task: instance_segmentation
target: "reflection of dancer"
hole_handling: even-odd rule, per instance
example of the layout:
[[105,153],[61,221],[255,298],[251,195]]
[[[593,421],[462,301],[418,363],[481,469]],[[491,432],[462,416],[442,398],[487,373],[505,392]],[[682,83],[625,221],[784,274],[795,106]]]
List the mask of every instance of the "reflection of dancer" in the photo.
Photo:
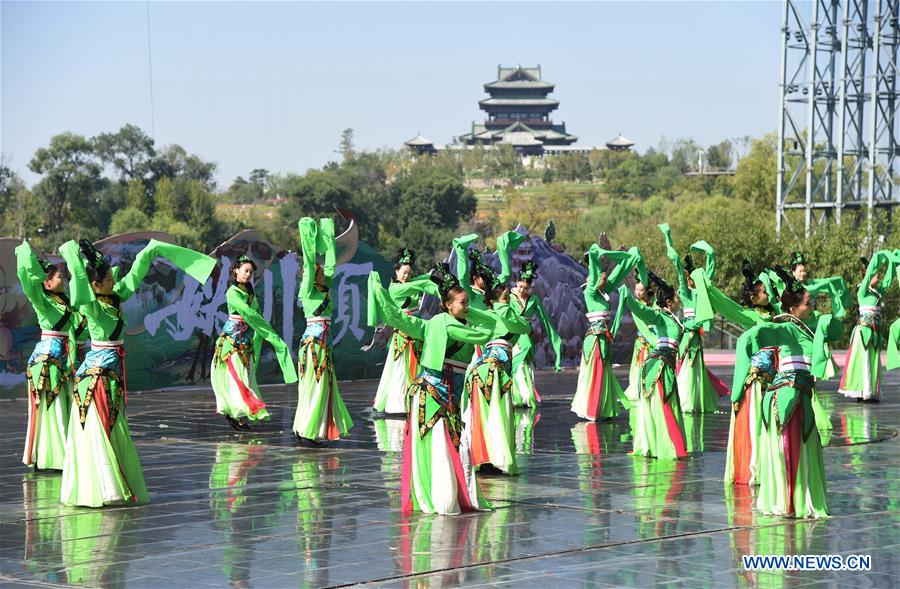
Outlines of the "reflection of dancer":
[[[774,377],[777,363],[775,348],[765,348],[752,355],[749,375],[737,397],[733,397],[726,460],[725,483],[757,485],[759,418],[762,398],[766,388]],[[743,281],[740,304],[735,302],[713,285],[698,271],[694,272],[695,283],[698,289],[706,291],[713,309],[727,320],[747,329],[769,322],[776,313],[770,301],[775,296],[767,273],[756,275],[749,261],[744,259],[742,266]]]
[[258,522],[260,511],[253,505],[248,505],[247,484],[250,477],[266,453],[267,446],[259,444],[241,444],[220,442],[216,444],[216,454],[209,481],[210,500],[215,528],[222,531],[226,536],[227,544],[222,548],[223,572],[233,588],[249,588],[249,577],[257,540],[251,535]]
[[[595,243],[587,253],[589,268],[587,283],[584,288],[584,299],[586,304],[589,327],[584,339],[576,391],[570,408],[579,418],[591,420],[614,418],[619,414],[618,402],[624,399],[624,392],[613,372],[611,360],[612,344],[620,322],[623,305],[621,298],[615,314],[611,311],[610,294],[618,287],[641,260],[639,253],[635,247],[627,252],[603,250]],[[604,257],[616,264],[608,276],[602,267]]]
[[[416,375],[418,360],[421,350],[421,342],[413,339],[399,330],[394,330],[388,345],[387,356],[384,367],[373,404],[375,411],[391,414],[401,414],[405,416],[407,411],[407,389]],[[389,293],[396,304],[408,314],[413,314],[419,307],[423,293],[427,293],[437,296],[435,285],[426,275],[410,278],[416,255],[406,247],[400,250],[394,270],[394,276],[389,287]]]
[[[293,424],[294,434],[302,440],[317,445],[320,439],[336,440],[347,433],[354,424],[340,395],[334,370],[332,345],[329,334],[333,304],[329,291],[333,281],[336,265],[334,223],[333,219],[321,219],[318,224],[311,218],[305,217],[299,221],[299,228],[303,260],[303,272],[299,293],[307,323],[298,353],[298,361],[300,380],[298,386],[298,403]],[[324,255],[324,264],[320,265],[316,261],[317,253]]]
[[268,341],[274,348],[286,384],[297,382],[297,376],[288,347],[261,314],[258,300],[255,295],[252,280],[255,263],[245,255],[240,255],[234,261],[230,283],[226,293],[226,299],[229,316],[217,340],[211,368],[211,383],[216,398],[217,412],[225,416],[230,425],[237,430],[249,430],[249,423],[269,419],[269,414],[260,396],[256,378],[256,370],[263,340]]
[[840,322],[830,315],[819,316],[813,312],[810,294],[792,276],[778,269],[786,288],[780,297],[783,314],[775,316],[772,322],[754,327],[739,338],[736,353],[733,394],[738,396],[751,369],[750,357],[764,347],[778,347],[778,372],[763,399],[761,416],[763,429],[759,449],[759,477],[760,489],[756,508],[764,514],[815,518],[827,516],[826,487],[822,447],[812,408],[812,398],[815,387],[815,377],[824,374],[827,358],[823,342],[838,339],[843,331]]
[[512,364],[512,348],[520,334],[531,332],[531,325],[511,304],[509,289],[506,284],[510,267],[509,254],[525,237],[511,230],[499,237],[497,243],[502,268],[501,274],[495,277],[489,268],[479,265],[475,270],[481,277],[485,285],[484,300],[487,309],[477,323],[491,329],[491,339],[483,349],[482,353],[467,370],[464,391],[460,405],[464,421],[471,432],[471,452],[473,465],[486,472],[501,472],[512,475],[518,474],[513,425],[512,380],[510,372]]
[[[523,266],[519,274],[516,286],[512,291],[512,300],[516,305],[522,316],[529,320],[536,315],[549,339],[555,355],[555,369],[559,372],[561,361],[561,339],[549,318],[539,297],[532,292],[532,284],[536,274],[537,264],[529,260]],[[514,405],[533,407],[540,402],[540,396],[534,384],[534,340],[532,334],[521,334],[513,349],[513,359],[512,363],[513,385],[512,393]]]
[[[60,528],[61,512],[66,509],[59,502],[61,479],[57,474],[31,472],[22,477],[22,482],[25,535],[24,562],[29,571],[42,576],[41,580],[53,583],[61,582],[56,573],[63,568],[62,563]],[[8,541],[13,540],[7,536]]]
[[113,509],[111,510],[81,510],[76,514],[69,514],[60,518],[60,531],[63,563],[65,570],[67,584],[85,587],[100,587],[114,589],[126,588],[127,568],[131,561],[127,558],[104,558],[100,555],[125,554],[134,554],[137,549],[135,536],[128,533],[134,526],[133,511],[125,509]]
[[37,258],[26,240],[16,248],[17,273],[24,292],[34,308],[41,330],[41,338],[29,358],[26,373],[29,393],[27,437],[22,462],[39,470],[49,469],[61,470],[63,466],[68,418],[72,394],[72,375],[75,359],[75,342],[86,326],[85,320],[70,305],[65,293],[66,281],[58,266]]
[[122,306],[136,291],[157,256],[163,256],[201,283],[206,281],[216,264],[213,258],[190,250],[151,239],[147,246],[137,255],[129,272],[123,278],[118,278],[118,269],[111,268],[100,253],[87,241],[65,243],[59,249],[72,275],[72,303],[87,319],[92,345],[75,376],[74,403],[70,414],[63,471],[61,500],[64,504],[97,507],[126,502],[146,504],[149,500],[139,460],[125,415],[126,375],[124,340],[125,321]]
[[[881,351],[884,346],[884,331],[881,302],[885,293],[894,279],[895,265],[892,253],[885,249],[876,253],[870,262],[861,258],[866,268],[864,277],[858,288],[859,318],[852,334],[839,389],[840,394],[866,402],[876,402],[880,401]],[[883,277],[879,281],[879,270],[885,266]]]
[[675,315],[681,304],[679,293],[660,278],[651,273],[650,277],[656,292],[657,309],[651,308],[636,300],[624,284],[618,291],[633,314],[647,326],[654,326],[653,330],[648,329],[643,335],[654,348],[641,368],[641,390],[637,404],[633,435],[633,454],[665,459],[687,458],[687,453],[681,408],[678,396],[675,370],[679,342],[685,328],[710,319],[712,312],[707,300],[699,302],[695,317],[682,323]]
[[[676,272],[679,294],[684,307],[685,330],[679,343],[679,355],[676,370],[680,403],[683,412],[717,412],[717,397],[727,395],[728,387],[706,368],[703,352],[703,331],[710,326],[705,323],[693,320],[696,314],[696,297],[694,280],[688,275],[694,271],[691,255],[684,256],[684,267],[682,261],[674,247],[669,226],[665,223],[658,226],[666,238],[667,255],[672,262]],[[698,241],[691,246],[691,251],[703,253],[706,259],[705,273],[706,279],[711,280],[715,269],[715,256],[712,247],[704,241]]]
[[404,441],[401,481],[401,496],[402,510],[407,513],[415,509],[429,513],[452,514],[491,507],[482,498],[464,447],[459,414],[459,401],[463,388],[466,366],[472,356],[472,344],[483,344],[491,337],[488,330],[469,326],[465,322],[470,312],[466,293],[446,267],[439,267],[432,271],[432,278],[438,285],[443,311],[427,321],[407,315],[399,309],[382,286],[376,272],[370,274],[368,285],[370,299],[369,310],[379,315],[376,319],[423,341],[423,347],[419,375],[410,387],[410,409]]

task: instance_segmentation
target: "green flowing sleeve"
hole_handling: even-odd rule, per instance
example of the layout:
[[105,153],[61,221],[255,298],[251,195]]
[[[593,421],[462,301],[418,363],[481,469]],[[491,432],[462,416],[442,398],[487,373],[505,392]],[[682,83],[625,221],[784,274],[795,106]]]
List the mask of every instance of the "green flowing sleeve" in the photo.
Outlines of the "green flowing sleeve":
[[491,331],[491,335],[497,328],[498,316],[487,311],[470,306],[468,312],[467,321],[471,324],[486,328]]
[[561,371],[561,339],[551,322],[543,306],[541,301],[537,296],[533,296],[535,310],[540,322],[548,336],[555,354],[555,371]]
[[526,318],[515,310],[511,304],[508,303],[504,304],[498,303],[494,305],[494,310],[500,318],[504,326],[509,333],[520,335],[530,333],[531,329],[531,324]]
[[594,243],[588,251],[588,270],[587,283],[585,287],[585,292],[592,293],[596,292],[599,284],[602,268],[601,263],[600,246]]
[[319,230],[317,244],[321,241],[321,252],[324,256],[323,271],[326,281],[326,285],[330,288],[332,284],[336,269],[335,221],[330,218],[324,218],[319,220]]
[[501,267],[501,271],[497,279],[504,283],[509,279],[512,273],[512,266],[511,262],[512,254],[526,239],[526,236],[514,231],[508,231],[500,236],[497,241],[497,251]]
[[815,296],[821,293],[825,293],[830,297],[834,316],[838,318],[842,318],[846,316],[850,303],[850,294],[843,277],[837,276],[826,278],[809,280],[804,286],[811,296]]
[[719,314],[728,321],[737,324],[746,330],[765,321],[761,315],[754,310],[745,308],[726,295],[710,282],[708,278],[702,272],[698,275],[692,274],[694,278],[695,290],[699,297],[704,297],[708,299],[714,312]]
[[677,288],[682,301],[686,303],[691,300],[691,295],[687,283],[684,276],[684,272],[682,262],[675,248],[671,234],[671,230],[668,224],[663,223],[657,226],[664,235],[667,249],[667,256],[674,266],[677,280]]
[[386,289],[382,286],[380,278],[377,272],[371,271],[368,280],[368,322],[371,327],[383,323],[401,331],[414,339],[423,340],[425,336],[426,321],[412,315],[408,315],[398,307]]
[[[620,300],[623,300],[625,304],[631,312],[633,316],[640,320],[646,329],[640,332],[651,345],[656,346],[658,341],[658,336],[649,329],[649,326],[657,323],[660,319],[660,313],[644,304],[633,297],[626,285],[621,285],[619,289]],[[636,327],[641,330],[641,323],[635,321]]]
[[[617,289],[618,287],[633,270],[643,264],[642,258],[638,249],[634,247],[625,252],[603,250],[598,247],[601,258],[607,258],[617,263],[607,277],[607,281],[605,292],[610,293]],[[646,269],[642,275],[646,277]]]
[[467,293],[471,299],[474,295],[471,285],[471,271],[469,266],[468,251],[468,246],[479,238],[476,234],[470,234],[456,238],[452,242],[452,246],[456,254],[457,260],[457,279],[462,287]]
[[470,326],[456,321],[452,321],[447,324],[447,335],[449,339],[465,343],[476,344],[483,344],[490,341],[492,334],[487,328],[478,326]]
[[299,293],[300,299],[306,299],[311,298],[314,293],[314,285],[316,266],[316,257],[318,233],[318,226],[313,218],[305,217],[298,222],[298,227],[302,253],[302,266],[303,268]]
[[399,283],[393,282],[389,285],[388,289],[391,296],[395,301],[402,301],[412,295],[422,293],[428,294],[439,298],[440,294],[436,283],[430,279],[429,274],[424,274],[411,279],[404,283]]
[[[276,353],[276,357],[280,366],[284,382],[288,384],[297,382],[298,378],[293,360],[288,346],[261,314],[250,306],[237,288],[232,287],[227,290],[226,297],[227,304],[254,330],[254,339],[259,338],[271,344]],[[258,361],[258,345],[256,351]]]
[[891,370],[900,368],[900,317],[890,325],[887,347],[887,359],[886,364],[887,370]]
[[864,299],[868,292],[868,287],[874,276],[878,273],[882,266],[886,266],[884,275],[877,288],[879,293],[883,296],[893,281],[895,272],[892,252],[886,250],[882,250],[875,253],[868,264],[865,276],[858,288],[857,293],[858,301],[861,306]]
[[80,251],[78,243],[72,240],[60,245],[59,252],[65,261],[71,277],[70,284],[70,302],[73,307],[78,307],[96,302],[96,298],[90,283]]
[[811,371],[813,375],[820,379],[825,377],[831,358],[831,353],[827,343],[840,339],[843,334],[843,323],[836,317],[831,314],[823,314],[818,318],[815,329],[813,342],[812,367]]
[[175,245],[151,239],[147,246],[139,252],[127,274],[115,283],[113,291],[123,301],[128,300],[136,291],[143,281],[153,261],[158,257],[163,257],[202,284],[206,282],[216,265],[216,260],[209,256]]
[[716,261],[714,248],[704,240],[700,240],[691,245],[691,251],[702,253],[705,255],[705,276],[711,281],[714,277]]
[[[694,303],[695,315],[692,321],[698,326],[705,326],[710,324],[714,318],[714,313],[707,291],[699,291],[694,293]],[[692,272],[691,277],[696,284],[706,278],[704,270],[698,268]]]
[[44,293],[42,285],[46,275],[31,247],[27,241],[23,241],[15,250],[17,265],[17,274],[22,286],[23,292],[39,315],[44,315],[52,304]]

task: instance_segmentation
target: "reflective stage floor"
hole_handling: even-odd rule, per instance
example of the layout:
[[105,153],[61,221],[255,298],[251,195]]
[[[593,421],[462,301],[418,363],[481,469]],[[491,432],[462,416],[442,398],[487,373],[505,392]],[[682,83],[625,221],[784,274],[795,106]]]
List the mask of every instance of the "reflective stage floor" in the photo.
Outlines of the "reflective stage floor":
[[[341,389],[356,424],[349,438],[319,449],[297,447],[290,432],[297,391],[286,386],[263,389],[274,420],[247,434],[236,434],[215,411],[209,388],[129,395],[128,415],[151,494],[150,506],[96,510],[65,508],[58,504],[59,474],[32,473],[20,463],[26,416],[25,400],[0,402],[0,586],[148,588],[385,586],[390,587],[653,587],[897,587],[900,579],[900,370],[887,375],[881,404],[861,404],[836,396],[836,381],[821,385],[823,404],[832,411],[833,429],[825,452],[830,520],[796,521],[756,515],[749,489],[722,484],[729,409],[726,399],[719,400],[723,413],[686,418],[691,460],[674,463],[632,458],[628,416],[595,425],[578,421],[568,408],[577,373],[571,369],[561,374],[540,372],[537,381],[545,400],[538,412],[515,414],[522,475],[479,477],[484,491],[495,507],[494,512],[450,517],[400,514],[398,494],[403,421],[373,418],[369,405],[377,382],[341,383]],[[873,564],[870,572],[746,572],[740,558],[746,554],[868,554]],[[718,368],[714,370],[730,383],[730,372]]]

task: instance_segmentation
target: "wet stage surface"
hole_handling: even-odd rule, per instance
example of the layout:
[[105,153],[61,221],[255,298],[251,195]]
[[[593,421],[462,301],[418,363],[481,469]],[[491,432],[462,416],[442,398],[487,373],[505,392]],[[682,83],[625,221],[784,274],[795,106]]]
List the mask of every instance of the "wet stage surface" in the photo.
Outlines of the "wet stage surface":
[[[542,371],[536,379],[545,401],[536,413],[516,413],[521,475],[480,477],[482,488],[495,507],[494,512],[448,517],[426,515],[400,516],[398,490],[403,420],[374,419],[369,407],[377,382],[340,383],[355,425],[349,438],[322,448],[297,447],[290,432],[297,389],[286,387],[263,389],[273,420],[250,433],[237,434],[216,413],[211,389],[129,395],[128,418],[144,468],[152,504],[138,508],[75,509],[58,504],[60,474],[32,473],[20,463],[26,416],[25,401],[0,402],[0,586],[179,587],[330,587],[357,584],[391,587],[608,587],[612,586],[759,587],[897,587],[900,573],[900,370],[886,375],[881,404],[861,404],[836,395],[837,380],[820,384],[822,403],[831,411],[834,428],[825,451],[830,520],[796,521],[758,515],[751,508],[751,490],[722,483],[728,427],[728,399],[720,399],[721,414],[685,417],[691,460],[674,463],[632,457],[628,416],[596,424],[579,422],[568,408],[577,373],[571,369],[559,375]],[[871,554],[871,572],[746,572],[740,560],[745,554]],[[730,384],[728,369],[714,369]],[[623,369],[615,370],[622,383],[628,378]]]

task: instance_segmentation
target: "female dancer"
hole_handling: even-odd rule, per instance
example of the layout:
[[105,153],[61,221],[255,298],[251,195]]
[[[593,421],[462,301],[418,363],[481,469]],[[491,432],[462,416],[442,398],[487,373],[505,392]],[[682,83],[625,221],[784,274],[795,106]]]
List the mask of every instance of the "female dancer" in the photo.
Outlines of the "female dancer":
[[118,268],[113,269],[89,241],[67,242],[59,248],[72,276],[71,288],[72,304],[86,317],[92,345],[76,373],[74,383],[74,401],[70,414],[62,479],[61,501],[67,505],[98,507],[129,502],[133,504],[147,503],[149,499],[140,464],[125,415],[127,389],[124,341],[125,320],[122,304],[135,294],[154,260],[161,255],[202,284],[206,281],[216,264],[215,259],[188,249],[153,240],[137,255],[129,272],[118,280]]
[[[329,291],[333,281],[336,259],[334,224],[333,219],[321,219],[318,224],[313,218],[305,217],[298,222],[303,259],[303,271],[299,293],[307,323],[298,352],[298,370],[300,378],[298,386],[298,402],[292,429],[300,441],[315,446],[323,439],[336,440],[347,433],[354,424],[339,393],[334,367],[329,331],[333,306]],[[324,266],[316,262],[317,253],[324,255]]]
[[[619,289],[619,293],[632,313],[649,327],[643,334],[653,347],[649,356],[641,367],[641,387],[633,429],[633,454],[664,459],[678,459],[687,457],[687,452],[681,408],[678,397],[675,369],[678,352],[678,344],[686,327],[712,319],[712,312],[708,300],[698,297],[695,317],[682,323],[675,315],[681,304],[679,293],[657,276],[650,272],[649,277],[655,287],[657,308],[648,307],[634,298],[623,284]],[[639,269],[642,274],[646,274],[642,261]],[[647,284],[646,278],[641,283]]]
[[824,341],[832,341],[842,336],[842,324],[832,316],[813,313],[810,295],[794,277],[779,270],[786,287],[781,296],[782,314],[776,315],[771,322],[755,326],[739,338],[736,353],[735,375],[732,390],[733,398],[740,399],[751,367],[751,357],[765,347],[778,347],[778,372],[764,395],[761,414],[762,428],[759,447],[759,490],[756,507],[763,514],[815,518],[827,516],[826,487],[822,447],[812,408],[812,393],[815,388],[815,377],[823,375],[827,361],[824,346]]
[[[624,392],[624,396],[632,405],[638,401],[641,384],[640,379],[641,367],[648,357],[652,347],[648,340],[641,334],[651,328],[633,314],[632,319],[635,325],[636,333],[631,362],[629,369],[629,383]],[[654,294],[637,276],[633,294],[637,300],[648,306],[652,306]]]
[[[388,348],[385,364],[373,404],[375,411],[390,414],[407,414],[407,390],[417,373],[418,358],[421,352],[421,343],[399,330],[394,330]],[[393,300],[406,314],[411,315],[418,309],[423,294],[427,293],[438,296],[435,285],[427,275],[411,278],[412,267],[415,262],[415,254],[407,248],[401,248],[394,269],[395,273],[388,290]]]
[[[865,402],[880,402],[880,394],[881,350],[884,349],[881,300],[894,279],[895,265],[892,252],[883,249],[873,256],[871,262],[862,257],[861,260],[866,268],[864,277],[858,288],[859,320],[853,331],[839,388],[841,394]],[[883,279],[879,281],[879,269],[885,265]]]
[[[512,291],[512,300],[523,317],[528,321],[536,315],[549,339],[555,354],[555,371],[561,371],[561,339],[548,317],[539,297],[532,293],[532,284],[536,274],[537,264],[529,260],[523,266],[518,278],[516,286]],[[518,406],[535,407],[540,401],[540,396],[534,384],[534,343],[531,334],[521,334],[513,349],[512,371],[513,375],[513,405]]]
[[37,258],[26,240],[15,249],[17,260],[17,273],[24,293],[33,306],[42,330],[40,340],[29,358],[26,374],[29,392],[27,437],[22,461],[36,470],[61,470],[63,466],[68,419],[72,395],[72,377],[75,359],[75,342],[86,326],[86,322],[70,305],[65,293],[66,281],[58,266]]
[[255,295],[252,280],[256,265],[247,255],[239,255],[234,261],[231,271],[231,279],[225,296],[229,315],[217,340],[211,368],[211,382],[216,399],[217,412],[225,416],[229,424],[236,430],[250,430],[249,423],[268,419],[269,415],[265,404],[261,399],[256,379],[256,369],[258,365],[262,342],[267,341],[273,346],[286,384],[297,382],[297,376],[288,347],[271,326],[261,315],[258,300]]
[[[757,485],[758,459],[758,426],[762,397],[775,375],[776,361],[776,348],[770,347],[759,350],[750,358],[751,368],[738,396],[732,396],[732,408],[729,431],[724,482],[728,483]],[[706,292],[713,309],[727,320],[746,329],[768,322],[777,314],[769,299],[768,274],[755,274],[749,261],[745,259],[742,265],[743,282],[740,303],[735,302],[709,282],[708,278],[699,270],[694,272],[693,277],[698,289]]]
[[[676,272],[679,294],[684,306],[684,319],[692,325],[685,330],[679,345],[679,357],[677,365],[678,389],[682,411],[691,413],[698,412],[717,412],[717,397],[726,395],[728,390],[726,385],[708,371],[704,362],[702,336],[707,326],[700,322],[691,321],[695,314],[695,294],[693,290],[693,281],[689,276],[694,269],[692,260],[690,255],[685,256],[685,267],[674,247],[669,226],[662,223],[659,228],[665,236],[668,256],[672,262]],[[704,253],[706,258],[705,275],[709,281],[713,278],[715,267],[715,256],[712,247],[704,241],[698,241],[691,246],[691,250]]]
[[[473,465],[486,472],[514,475],[518,473],[515,446],[515,432],[513,426],[513,407],[510,390],[513,385],[511,375],[512,347],[520,335],[530,332],[531,326],[510,303],[510,292],[506,284],[510,269],[510,253],[525,239],[522,235],[511,230],[498,238],[497,246],[502,268],[501,274],[495,277],[489,269],[482,267],[478,270],[486,287],[484,302],[487,308],[486,315],[492,320],[489,326],[491,337],[482,354],[467,370],[464,393],[460,406],[464,421],[471,431],[471,449]],[[485,321],[479,318],[478,324],[485,325]]]
[[[611,359],[611,343],[618,329],[624,302],[620,299],[616,312],[612,314],[609,293],[619,286],[641,260],[638,250],[632,247],[628,252],[603,250],[595,243],[587,254],[589,266],[588,280],[584,290],[584,298],[587,309],[587,318],[590,324],[583,343],[583,351],[579,372],[577,387],[570,409],[581,418],[592,421],[617,417],[619,413],[617,401],[624,398],[624,393],[612,370]],[[602,269],[602,258],[607,258],[617,264],[608,276]]]
[[467,453],[460,420],[459,406],[467,365],[472,357],[474,344],[484,344],[492,337],[489,330],[465,324],[470,312],[467,294],[447,267],[437,267],[431,275],[439,290],[443,311],[427,321],[403,313],[382,286],[376,272],[370,274],[368,286],[370,313],[376,313],[378,323],[383,322],[423,341],[419,374],[409,389],[410,408],[404,440],[401,479],[401,504],[404,514],[418,510],[428,513],[450,514],[491,508],[481,496]]

